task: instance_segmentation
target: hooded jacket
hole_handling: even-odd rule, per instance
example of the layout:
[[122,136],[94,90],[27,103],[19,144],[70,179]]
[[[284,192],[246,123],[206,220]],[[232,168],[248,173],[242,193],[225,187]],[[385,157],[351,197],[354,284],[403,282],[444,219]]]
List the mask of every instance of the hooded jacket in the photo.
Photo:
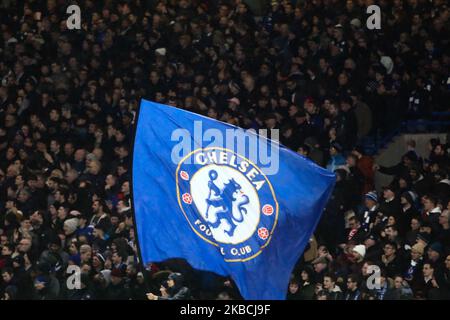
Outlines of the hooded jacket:
[[190,300],[191,298],[190,290],[187,287],[183,286],[183,277],[181,274],[177,273],[173,273],[169,275],[169,279],[173,280],[174,282],[174,286],[169,288],[168,291],[168,297],[158,297],[158,300]]

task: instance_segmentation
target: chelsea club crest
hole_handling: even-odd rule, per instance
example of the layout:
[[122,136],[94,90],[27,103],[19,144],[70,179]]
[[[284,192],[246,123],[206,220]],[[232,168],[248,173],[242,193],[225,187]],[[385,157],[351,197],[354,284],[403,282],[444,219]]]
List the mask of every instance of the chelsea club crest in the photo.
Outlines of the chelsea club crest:
[[201,149],[196,149],[181,160],[178,165],[176,172],[177,195],[180,208],[193,230],[199,237],[218,248],[227,262],[247,261],[259,255],[269,243],[276,227],[278,216],[278,205],[273,188],[268,178],[254,163],[242,156],[230,150],[216,147]]

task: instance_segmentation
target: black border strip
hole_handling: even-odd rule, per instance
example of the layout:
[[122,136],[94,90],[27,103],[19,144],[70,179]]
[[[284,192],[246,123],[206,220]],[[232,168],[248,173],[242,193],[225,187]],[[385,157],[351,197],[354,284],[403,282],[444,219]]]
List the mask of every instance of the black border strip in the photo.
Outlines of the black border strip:
[[133,226],[135,230],[135,237],[137,249],[137,253],[139,262],[138,263],[143,267],[142,271],[146,270],[145,269],[145,263],[142,258],[141,249],[139,239],[139,234],[137,226],[137,222],[134,207],[133,177],[134,156],[134,148],[138,125],[139,116],[140,114],[141,104],[143,100],[141,96],[137,109],[134,121],[134,127],[132,135],[131,148],[131,163],[129,167],[130,177],[130,185],[131,205],[131,209],[133,221]]

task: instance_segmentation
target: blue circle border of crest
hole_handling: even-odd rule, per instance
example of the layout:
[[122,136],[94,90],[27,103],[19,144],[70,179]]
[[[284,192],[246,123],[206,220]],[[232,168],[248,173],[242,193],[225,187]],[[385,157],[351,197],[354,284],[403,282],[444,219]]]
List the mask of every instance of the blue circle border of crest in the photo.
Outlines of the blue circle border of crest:
[[[267,176],[250,160],[228,149],[217,147],[211,147],[196,149],[184,157],[179,163],[176,170],[176,187],[178,203],[183,214],[194,232],[203,240],[217,247],[221,252],[226,262],[238,262],[247,261],[252,259],[259,255],[270,242],[277,224],[279,207],[274,190]],[[259,223],[251,237],[240,243],[236,244],[220,243],[214,239],[207,223],[197,209],[193,201],[189,204],[183,201],[182,196],[187,193],[191,196],[190,183],[190,178],[201,168],[212,163],[203,165],[199,164],[195,164],[194,158],[197,153],[202,152],[212,152],[210,151],[226,152],[230,155],[235,155],[237,160],[249,162],[249,169],[255,168],[266,181],[259,190],[255,189],[260,200],[260,216]],[[262,210],[265,205],[271,205],[274,212],[270,215],[263,214]],[[183,170],[189,175],[189,180],[184,180],[179,176]],[[258,231],[264,229],[267,231],[266,236],[260,237]],[[209,236],[206,231],[200,229],[201,225],[209,230]],[[244,177],[253,185],[251,181],[241,172]],[[226,164],[215,164],[217,165],[230,166]],[[241,163],[237,161],[237,166]]]

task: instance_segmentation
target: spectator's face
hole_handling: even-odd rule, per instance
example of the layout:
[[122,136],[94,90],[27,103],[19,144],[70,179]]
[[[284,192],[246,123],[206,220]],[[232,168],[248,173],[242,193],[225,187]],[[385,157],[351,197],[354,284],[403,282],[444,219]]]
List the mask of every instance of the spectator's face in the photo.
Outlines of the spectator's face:
[[357,282],[355,282],[351,279],[349,278],[347,281],[347,289],[349,290],[353,290],[357,288]]
[[126,148],[122,147],[120,147],[118,151],[118,154],[121,159],[122,159],[128,156],[128,150]]
[[55,152],[59,151],[60,146],[59,145],[57,142],[58,141],[52,140],[50,144],[50,150],[55,153]]
[[343,73],[341,73],[338,78],[338,82],[340,86],[344,86],[347,85],[348,81],[348,76]]
[[117,171],[118,175],[121,176],[126,173],[126,171],[123,166],[118,166]]
[[328,111],[329,115],[333,117],[337,115],[338,114],[338,110],[336,106],[334,105],[336,104],[330,104],[328,108]]
[[385,199],[390,199],[394,197],[396,195],[391,191],[393,190],[387,189],[383,191],[383,195]]
[[21,225],[22,229],[27,230],[29,230],[31,227],[31,223],[30,219],[24,219],[21,223]]
[[300,147],[297,152],[298,153],[306,157],[308,156],[308,151],[306,150],[302,147]]
[[391,245],[385,245],[383,249],[384,253],[386,257],[389,257],[395,254],[395,248]]
[[28,239],[21,239],[19,243],[19,251],[24,253],[30,251],[31,247],[31,241]]
[[253,89],[254,85],[254,81],[253,77],[248,75],[248,76],[245,77],[243,81],[243,84],[246,89],[249,90]]
[[159,79],[159,77],[158,73],[153,71],[153,72],[150,73],[150,81],[153,83],[151,84],[155,84],[158,83]]
[[18,186],[22,186],[24,183],[24,181],[21,175],[18,175],[15,180],[15,185]]
[[417,260],[422,256],[420,252],[415,250],[412,250],[411,253],[411,257],[413,260]]
[[376,206],[376,202],[373,201],[373,200],[366,198],[365,197],[364,201],[366,208],[372,208],[375,204]]
[[100,267],[101,266],[101,262],[99,258],[96,256],[95,255],[92,259],[92,264],[94,268]]
[[100,169],[100,163],[97,161],[91,161],[88,168],[89,172],[90,173],[96,175],[99,173]]
[[430,264],[424,264],[423,269],[423,273],[424,277],[432,277],[433,275],[434,269],[431,268]]
[[434,150],[434,153],[437,155],[443,155],[444,153],[444,152],[443,148],[439,145],[437,145]]
[[276,119],[272,118],[268,119],[265,122],[266,126],[269,128],[274,128],[276,125]]
[[357,166],[356,165],[356,160],[352,157],[347,157],[346,161],[348,166],[351,167]]
[[6,158],[9,162],[10,161],[16,156],[16,154],[13,148],[8,148],[6,154]]
[[91,270],[91,266],[88,264],[83,264],[81,268],[81,273],[85,274],[89,274]]
[[310,280],[309,277],[308,273],[306,271],[302,271],[301,273],[301,277],[302,281],[306,281],[305,282]]
[[117,226],[119,223],[119,218],[115,216],[114,216],[109,220],[111,220],[111,224],[114,226]]
[[319,273],[326,268],[326,264],[322,263],[318,263],[314,264],[314,271],[317,273]]
[[412,231],[419,230],[420,226],[420,224],[418,220],[416,219],[412,219],[411,222],[410,227],[411,225],[411,229],[414,230]]
[[108,175],[105,180],[106,184],[111,185],[109,186],[114,186],[116,181],[115,182],[115,177],[114,179],[113,175]]
[[401,277],[395,277],[394,282],[394,286],[397,290],[398,289],[402,288],[403,280],[403,278]]
[[115,134],[115,138],[117,142],[123,142],[125,140],[125,136],[120,130],[116,130]]
[[447,270],[450,270],[450,255],[448,255],[445,260],[445,266]]
[[435,208],[435,204],[427,198],[425,198],[423,203],[424,207],[424,208],[426,211],[430,211]]
[[4,246],[7,242],[8,244],[8,237],[6,235],[2,235],[1,237],[0,235],[0,245]]
[[364,263],[361,270],[362,275],[365,277],[369,275],[368,271],[369,267],[369,264],[368,263]]
[[2,274],[2,278],[5,283],[9,283],[11,281],[12,277],[12,275],[11,274],[7,272],[3,272]]
[[70,143],[68,143],[64,145],[64,151],[67,156],[71,156],[73,154],[74,150],[74,148],[72,144]]
[[70,184],[75,181],[78,177],[78,173],[74,170],[71,170],[67,172],[65,176],[65,180]]
[[389,216],[387,223],[387,225],[395,225],[396,223],[396,221],[394,217],[393,216]]
[[374,240],[370,238],[369,238],[364,241],[364,245],[368,248],[373,246],[376,243],[375,240]]
[[298,109],[295,105],[291,105],[289,108],[288,112],[290,117],[294,117],[298,110]]
[[427,254],[429,259],[433,261],[437,261],[439,259],[440,255],[437,251],[433,250],[430,248],[429,247]]
[[86,261],[85,262],[90,260],[92,256],[92,250],[88,248],[81,250],[80,255],[81,262],[82,261]]
[[289,292],[292,294],[296,294],[298,292],[299,286],[297,283],[290,283],[289,288]]
[[356,220],[352,219],[349,222],[349,227],[353,229],[356,229],[360,227],[359,221],[358,223]]
[[75,161],[80,162],[84,161],[86,155],[86,151],[83,149],[78,149],[75,153],[74,155]]
[[23,191],[19,193],[18,200],[19,201],[23,203],[26,203],[24,202],[28,201],[29,197],[29,194],[26,192]]
[[129,184],[128,182],[124,182],[122,185],[121,191],[126,194],[128,194],[130,191]]
[[328,290],[333,289],[334,287],[334,283],[330,277],[324,277],[323,283],[323,287]]
[[217,119],[218,115],[215,109],[211,108],[209,108],[208,111],[207,115],[209,115],[207,116],[213,119]]
[[69,247],[69,253],[72,255],[74,255],[78,253],[78,249],[75,243],[73,242],[72,242]]
[[98,201],[94,201],[92,207],[92,209],[94,213],[95,214],[99,212],[100,212],[101,207]]
[[408,202],[405,197],[401,197],[400,199],[400,203],[403,205],[407,205],[408,203]]
[[448,224],[449,222],[449,209],[448,211],[447,209],[443,211],[439,216],[439,224],[441,224],[443,226]]
[[12,251],[8,248],[10,247],[4,246],[2,249],[1,254],[4,256],[8,256],[12,254]]
[[114,264],[118,264],[122,262],[122,260],[121,256],[120,256],[116,253],[115,252],[112,256],[112,261]]

